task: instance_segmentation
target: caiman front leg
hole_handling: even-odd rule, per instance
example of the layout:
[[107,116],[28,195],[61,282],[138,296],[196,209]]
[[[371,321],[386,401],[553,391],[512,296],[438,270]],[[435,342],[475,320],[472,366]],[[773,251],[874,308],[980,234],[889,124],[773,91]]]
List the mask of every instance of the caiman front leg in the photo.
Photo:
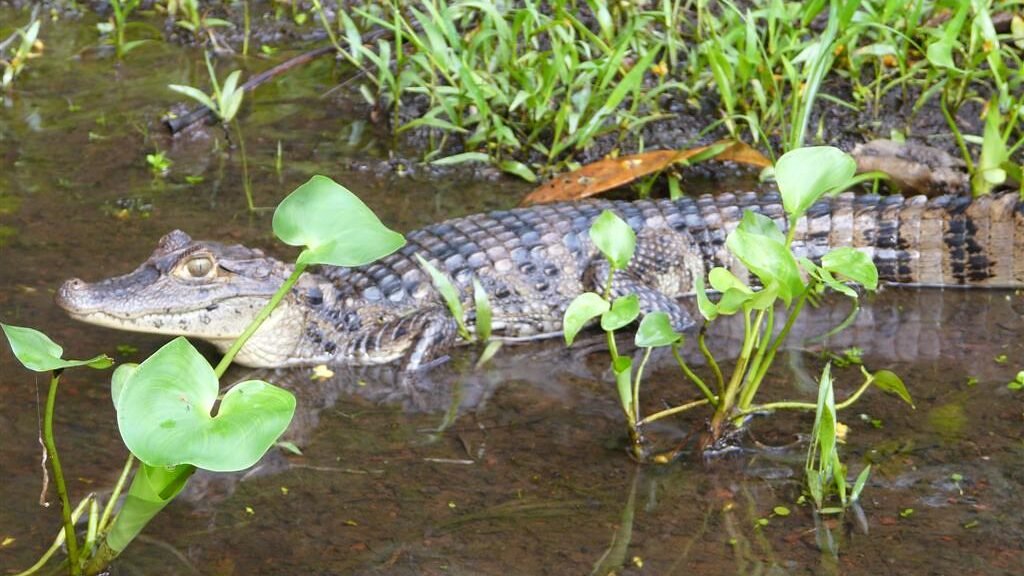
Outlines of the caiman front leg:
[[455,344],[457,333],[457,325],[447,308],[438,306],[418,311],[377,324],[365,330],[355,339],[349,352],[354,362],[367,365],[388,363],[400,360],[403,371],[415,371],[443,358]]

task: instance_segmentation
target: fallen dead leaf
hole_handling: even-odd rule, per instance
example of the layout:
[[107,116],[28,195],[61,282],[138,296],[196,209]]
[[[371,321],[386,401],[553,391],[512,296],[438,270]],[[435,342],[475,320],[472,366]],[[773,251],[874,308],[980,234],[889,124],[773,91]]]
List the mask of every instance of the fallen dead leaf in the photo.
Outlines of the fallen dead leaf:
[[737,162],[763,168],[771,165],[770,161],[756,150],[741,142],[722,140],[709,145],[686,150],[658,150],[617,158],[607,158],[582,167],[577,170],[557,176],[535,189],[522,200],[521,205],[577,200],[625,185],[645,176],[661,171],[676,163],[712,159]]

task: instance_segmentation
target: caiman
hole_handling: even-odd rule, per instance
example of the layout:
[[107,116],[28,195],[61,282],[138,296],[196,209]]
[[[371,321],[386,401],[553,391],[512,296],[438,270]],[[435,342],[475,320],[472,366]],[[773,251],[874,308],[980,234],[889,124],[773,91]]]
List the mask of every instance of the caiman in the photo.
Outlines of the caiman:
[[[494,336],[511,340],[550,337],[560,333],[563,313],[573,298],[585,290],[600,290],[607,276],[607,264],[587,235],[592,222],[605,208],[616,212],[637,232],[636,254],[626,270],[615,274],[611,295],[638,294],[642,311],[665,310],[678,330],[694,325],[678,298],[694,293],[694,280],[715,266],[726,266],[742,277],[747,273],[725,248],[726,235],[736,227],[745,209],[759,212],[787,226],[778,194],[739,193],[672,200],[612,201],[603,200],[554,204],[477,214],[450,220],[409,233],[405,247],[375,263],[357,268],[311,267],[237,356],[236,362],[253,367],[281,367],[323,364],[366,365],[401,361],[405,369],[416,369],[442,356],[458,341],[456,325],[430,280],[413,256],[418,253],[449,275],[461,291],[469,326],[473,327],[472,280],[478,278],[490,298]],[[1017,193],[970,198],[880,196],[845,193],[816,203],[797,224],[793,246],[798,254],[815,260],[835,246],[853,246],[873,257],[882,281],[927,286],[1020,287],[1024,285],[1024,207]],[[107,327],[203,339],[225,351],[291,273],[291,266],[247,247],[194,240],[177,229],[163,237],[153,254],[132,273],[90,284],[74,278],[61,287],[56,300],[73,318]]]

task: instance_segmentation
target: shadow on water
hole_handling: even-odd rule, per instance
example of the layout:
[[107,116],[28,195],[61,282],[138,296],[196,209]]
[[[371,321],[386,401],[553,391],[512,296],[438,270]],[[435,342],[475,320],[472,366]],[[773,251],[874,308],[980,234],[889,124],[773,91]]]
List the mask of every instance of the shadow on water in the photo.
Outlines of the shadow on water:
[[[874,391],[843,416],[850,429],[844,456],[854,470],[871,461],[875,470],[864,496],[868,535],[836,520],[817,524],[808,508],[794,505],[800,493],[804,446],[760,450],[708,465],[689,459],[661,468],[636,469],[624,454],[624,429],[603,355],[550,342],[508,347],[483,371],[473,371],[468,349],[418,381],[403,381],[385,370],[338,373],[328,381],[313,380],[307,370],[271,374],[299,396],[299,412],[286,437],[301,448],[302,456],[274,450],[255,469],[239,474],[196,476],[187,493],[154,522],[116,565],[116,574],[577,574],[596,573],[701,574],[1013,574],[1024,565],[1024,396],[1006,389],[1024,359],[1020,297],[1007,292],[886,290],[868,304],[852,328],[826,342],[810,341],[790,349],[767,393],[778,397],[811,396],[810,379],[822,369],[821,350],[860,347],[870,368],[892,368],[904,377],[918,405],[914,412]],[[160,135],[157,119],[176,98],[163,87],[168,82],[203,84],[201,56],[153,44],[119,65],[81,50],[90,26],[63,26],[68,34],[47,37],[47,51],[0,109],[0,321],[42,328],[76,356],[118,350],[120,361],[140,360],[163,341],[71,323],[52,305],[53,289],[70,276],[93,279],[129,270],[149,254],[158,237],[175,227],[201,237],[272,247],[268,214],[246,213],[237,157],[217,127],[172,142]],[[524,188],[512,183],[377,174],[373,167],[387,161],[388,141],[360,114],[321,97],[334,80],[319,63],[258,95],[243,121],[258,204],[271,205],[314,172],[328,174],[355,190],[389,223],[404,231],[448,216],[513,205]],[[19,369],[5,347],[0,352],[0,493],[0,573],[29,566],[57,531],[59,513],[52,492],[40,507],[39,409],[45,381]],[[124,457],[104,375],[79,370],[64,377],[56,427],[73,495],[110,490]],[[788,445],[812,423],[808,415],[783,414],[756,421],[752,436],[767,445]],[[678,388],[668,359],[659,360],[644,396],[652,405],[689,400],[692,390]],[[803,340],[824,332],[845,317],[844,304],[828,302],[798,329]],[[683,442],[704,424],[697,415],[651,427],[664,443]],[[159,148],[175,162],[166,178],[153,178],[144,157]],[[840,397],[859,382],[855,367],[838,372]],[[273,169],[279,141],[284,154],[283,171]],[[726,333],[714,345],[729,348],[737,338]],[[794,510],[788,517],[771,516],[780,504]],[[829,537],[837,554],[820,550]]]

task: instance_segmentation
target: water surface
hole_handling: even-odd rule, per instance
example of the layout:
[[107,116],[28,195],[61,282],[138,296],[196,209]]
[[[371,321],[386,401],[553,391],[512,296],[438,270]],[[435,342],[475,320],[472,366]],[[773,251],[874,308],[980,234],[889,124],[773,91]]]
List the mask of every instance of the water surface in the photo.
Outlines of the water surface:
[[[403,382],[387,371],[344,372],[323,383],[301,370],[269,375],[300,397],[296,422],[286,435],[303,450],[300,457],[275,450],[251,472],[196,476],[185,494],[151,525],[115,566],[116,574],[581,574],[625,564],[619,574],[1019,574],[1024,563],[1024,395],[1005,386],[1024,365],[1020,296],[1011,292],[886,290],[870,300],[854,327],[827,342],[803,340],[825,332],[845,315],[845,303],[830,300],[797,330],[801,338],[780,360],[766,398],[811,398],[823,350],[860,346],[871,369],[892,368],[904,377],[916,401],[916,411],[875,391],[842,416],[851,431],[842,454],[854,472],[870,461],[876,466],[862,502],[869,533],[860,532],[853,519],[817,521],[807,506],[798,506],[805,445],[759,450],[707,464],[689,456],[667,467],[635,467],[624,454],[624,428],[602,353],[566,349],[557,341],[507,348],[485,370],[471,370],[475,352],[468,349],[415,383]],[[45,330],[75,358],[107,351],[122,361],[140,361],[165,339],[117,332],[70,322],[52,303],[54,288],[72,275],[91,280],[131,270],[149,254],[159,237],[175,227],[200,237],[264,247],[285,257],[293,253],[272,244],[268,212],[247,212],[238,153],[218,127],[170,140],[157,120],[177,99],[166,83],[204,84],[201,55],[157,43],[137,51],[120,64],[87,47],[96,41],[89,21],[45,28],[46,56],[35,61],[0,108],[0,320]],[[257,204],[269,207],[315,172],[330,175],[356,192],[391,225],[404,231],[450,216],[514,205],[526,187],[515,182],[443,177],[378,171],[393,143],[355,104],[325,94],[344,72],[325,60],[262,90],[245,108],[242,120]],[[4,346],[0,353],[0,494],[0,542],[0,573],[29,567],[57,532],[60,516],[52,489],[41,508],[39,417],[47,380],[20,369]],[[73,496],[110,490],[126,455],[118,437],[105,372],[68,371],[61,386],[55,431]],[[788,446],[811,426],[809,415],[779,414],[755,421],[751,445]],[[644,394],[647,410],[694,398],[664,358],[657,360]],[[687,443],[703,426],[702,414],[654,425],[651,432],[664,447]],[[163,149],[174,163],[166,177],[153,177],[144,156]],[[840,398],[860,382],[855,367],[838,371]],[[719,350],[734,347],[735,335],[716,339]],[[788,517],[771,516],[776,505],[791,509]],[[266,62],[234,63],[262,70]],[[249,373],[233,368],[229,382]],[[283,169],[274,169],[279,142]]]

